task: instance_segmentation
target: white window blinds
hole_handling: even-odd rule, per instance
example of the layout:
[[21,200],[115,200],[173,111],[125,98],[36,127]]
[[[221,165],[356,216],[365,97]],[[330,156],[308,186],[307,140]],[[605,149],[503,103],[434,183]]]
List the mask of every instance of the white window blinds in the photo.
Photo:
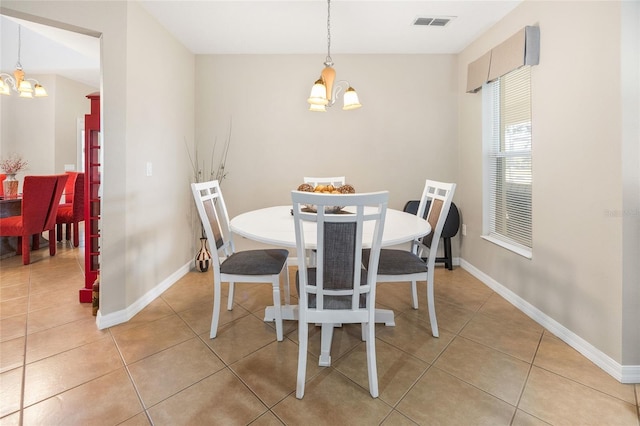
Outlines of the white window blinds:
[[530,77],[530,67],[526,66],[502,76],[482,89],[485,97],[485,146],[484,235],[514,247],[519,251],[530,252],[532,245],[532,164],[531,153],[532,139]]

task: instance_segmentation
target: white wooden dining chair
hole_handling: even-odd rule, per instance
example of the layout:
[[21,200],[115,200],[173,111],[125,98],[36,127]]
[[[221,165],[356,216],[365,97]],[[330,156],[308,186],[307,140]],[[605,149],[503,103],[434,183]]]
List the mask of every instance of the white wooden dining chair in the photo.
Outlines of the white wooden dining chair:
[[[366,341],[369,390],[372,397],[378,397],[378,388],[375,345],[375,314],[376,272],[388,202],[388,192],[332,195],[293,191],[292,195],[297,253],[303,253],[314,241],[307,241],[316,238],[317,264],[312,266],[306,256],[298,256],[298,272],[296,276],[296,285],[299,297],[299,348],[296,397],[302,399],[305,387],[309,324],[321,325],[321,344],[320,365],[331,365],[330,351],[333,329],[336,324],[356,323],[362,325],[362,338]],[[331,206],[338,204],[348,206],[347,213],[325,214],[324,206]],[[362,262],[362,245],[370,248],[368,261],[364,269]],[[318,214],[302,210],[306,204],[317,205]],[[314,232],[308,228],[310,223]]]
[[232,311],[235,286],[234,282],[253,283],[272,283],[275,317],[276,334],[278,342],[283,340],[283,328],[281,310],[280,282],[283,275],[285,291],[285,303],[290,304],[288,271],[287,267],[288,251],[284,249],[266,249],[235,251],[232,235],[229,225],[228,213],[218,180],[191,184],[192,191],[202,224],[211,248],[214,285],[214,302],[211,325],[210,338],[216,338],[219,320],[221,292],[221,282],[228,282],[229,286],[227,309]]
[[303,180],[304,183],[307,183],[315,187],[320,184],[325,185],[331,184],[335,187],[341,186],[345,184],[346,178],[345,176],[338,176],[334,177],[304,177]]
[[[377,282],[411,282],[412,309],[418,309],[417,281],[427,281],[427,301],[432,334],[435,338],[439,336],[434,299],[434,272],[438,246],[442,230],[447,217],[456,187],[456,183],[444,183],[431,180],[426,180],[417,213],[418,217],[425,217],[431,226],[432,232],[426,236],[412,241],[410,250],[392,249],[385,249],[381,250],[378,268]],[[369,255],[366,249],[363,255],[365,262]],[[425,213],[427,204],[429,204],[429,211]]]

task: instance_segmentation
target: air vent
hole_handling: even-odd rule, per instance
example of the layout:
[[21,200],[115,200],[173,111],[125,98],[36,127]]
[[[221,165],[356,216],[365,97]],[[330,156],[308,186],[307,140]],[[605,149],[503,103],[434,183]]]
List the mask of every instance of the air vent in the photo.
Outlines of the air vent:
[[447,25],[454,17],[417,17],[412,25],[417,26],[428,26],[443,27]]

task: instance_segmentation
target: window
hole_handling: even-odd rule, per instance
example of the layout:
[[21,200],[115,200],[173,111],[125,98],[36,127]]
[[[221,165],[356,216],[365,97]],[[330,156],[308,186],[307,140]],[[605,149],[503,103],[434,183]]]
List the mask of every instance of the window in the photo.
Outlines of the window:
[[530,79],[530,66],[525,66],[484,85],[483,90],[483,144],[484,150],[483,181],[483,237],[530,259],[532,246],[532,161],[531,157],[532,135]]

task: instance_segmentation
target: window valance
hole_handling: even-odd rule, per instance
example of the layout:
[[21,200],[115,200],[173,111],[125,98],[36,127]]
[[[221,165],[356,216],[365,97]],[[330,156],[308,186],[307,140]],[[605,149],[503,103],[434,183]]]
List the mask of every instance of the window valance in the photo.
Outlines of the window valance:
[[474,93],[479,91],[484,83],[492,81],[512,71],[525,65],[536,65],[539,63],[540,37],[539,27],[527,26],[468,65],[467,86],[467,93]]

